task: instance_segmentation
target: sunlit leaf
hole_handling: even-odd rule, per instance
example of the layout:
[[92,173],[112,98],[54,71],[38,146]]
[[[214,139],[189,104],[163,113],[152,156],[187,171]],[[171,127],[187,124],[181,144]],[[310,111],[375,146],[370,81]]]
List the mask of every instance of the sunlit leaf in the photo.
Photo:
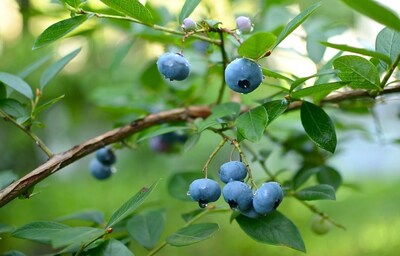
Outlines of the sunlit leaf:
[[263,104],[262,106],[266,109],[268,117],[268,121],[267,125],[268,125],[274,120],[278,117],[285,112],[289,105],[289,101],[288,101],[285,99],[281,100],[274,100]]
[[92,17],[92,15],[89,15],[85,14],[63,20],[51,25],[42,32],[36,40],[34,44],[33,49],[37,49],[45,46],[61,38],[67,34],[72,31],[85,22],[88,18]]
[[259,32],[252,35],[243,42],[238,49],[238,52],[241,56],[256,60],[263,57],[266,53],[276,41],[276,37],[274,34],[267,32]]
[[190,16],[190,15],[195,9],[201,1],[202,0],[186,0],[179,15],[179,20],[178,20],[181,25],[183,21],[183,20],[188,17]]
[[136,19],[150,25],[153,24],[153,18],[151,12],[137,0],[101,0],[101,3],[102,2],[111,8],[126,15]]
[[328,94],[343,87],[349,83],[347,82],[334,82],[330,83],[322,84],[315,85],[298,90],[291,93],[291,97],[297,99],[308,96],[312,96],[313,94],[317,94],[321,93]]
[[30,99],[33,99],[33,93],[31,88],[24,80],[17,76],[8,73],[0,72],[0,82],[4,83],[7,86],[20,93]]
[[248,140],[252,142],[256,142],[260,140],[263,134],[265,129],[268,122],[268,114],[266,109],[262,106],[253,109],[248,111],[239,116],[236,121],[236,125],[238,132],[243,138]]
[[[388,56],[393,63],[400,54],[400,32],[389,28],[383,28],[378,34],[376,38],[376,42],[375,45],[376,51]],[[384,65],[387,67],[390,65]]]
[[301,121],[304,128],[307,134],[314,142],[318,146],[332,153],[335,151],[337,142],[336,133],[335,128],[331,120],[328,116],[323,109],[309,102],[305,101],[302,104],[300,113],[301,115]]
[[236,220],[243,231],[252,238],[259,242],[265,243],[273,245],[280,245],[285,246],[304,252],[306,252],[305,246],[303,240],[299,231],[295,225],[291,221],[278,211],[275,211],[263,217],[255,218],[249,218],[243,215],[239,215]]
[[209,238],[216,232],[219,228],[218,224],[214,223],[202,223],[198,224],[193,224],[187,227],[181,229],[166,238],[167,243],[173,246],[185,246],[200,242]]

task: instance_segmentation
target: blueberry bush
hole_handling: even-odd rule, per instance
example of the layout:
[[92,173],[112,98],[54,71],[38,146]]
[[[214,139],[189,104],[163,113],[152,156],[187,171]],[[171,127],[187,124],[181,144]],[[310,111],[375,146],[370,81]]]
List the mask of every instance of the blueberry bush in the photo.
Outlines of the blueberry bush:
[[[274,246],[288,247],[288,251],[306,252],[306,245],[292,213],[285,211],[285,204],[298,203],[314,216],[310,229],[320,236],[334,229],[345,230],[347,226],[314,204],[318,200],[335,200],[337,192],[344,183],[340,171],[328,164],[341,142],[336,130],[345,132],[355,128],[340,120],[340,113],[366,114],[380,99],[400,91],[400,18],[393,10],[372,0],[308,1],[221,1],[235,13],[223,12],[211,1],[187,0],[181,3],[131,0],[52,0],[55,12],[41,12],[40,4],[30,6],[29,1],[18,1],[25,24],[38,13],[54,20],[35,37],[33,45],[22,46],[32,54],[20,57],[30,60],[30,65],[18,67],[22,72],[0,72],[0,114],[3,125],[23,133],[41,160],[27,172],[19,172],[28,156],[15,151],[11,152],[14,166],[0,172],[0,206],[3,213],[18,199],[24,199],[19,204],[44,196],[40,192],[47,187],[36,188],[43,182],[52,187],[52,175],[90,155],[90,161],[82,175],[89,173],[111,195],[116,192],[106,184],[124,171],[116,171],[126,155],[134,155],[145,147],[150,158],[143,159],[128,175],[139,182],[144,173],[141,166],[157,157],[166,160],[178,156],[192,166],[162,175],[151,183],[123,192],[131,197],[124,202],[120,200],[107,219],[103,213],[106,209],[73,211],[55,220],[38,220],[18,225],[0,220],[0,235],[9,243],[16,240],[37,243],[45,255],[161,255],[166,246],[181,247],[201,243],[205,246],[227,225],[218,221],[222,215],[233,225],[237,224],[243,232],[230,235],[247,237],[265,245],[266,249]],[[86,110],[90,104],[110,115],[112,129],[105,131],[82,132],[85,138],[74,139],[75,146],[54,150],[50,138],[62,140],[63,116],[54,121],[47,115],[51,109],[62,105],[66,108],[75,108],[96,127],[96,115]],[[331,38],[352,29],[346,17],[355,13],[384,27],[376,36],[374,48],[335,43]],[[91,62],[99,61],[98,69],[93,67],[69,83],[79,82],[86,89],[81,91],[60,87],[55,90],[52,81],[72,67],[82,54]],[[161,206],[164,200],[185,203],[182,210],[183,226],[174,225],[175,231],[165,235],[165,225],[176,216],[169,216]],[[301,76],[289,69],[291,59],[284,56],[288,52],[313,64],[315,72]],[[30,255],[29,251],[6,247],[2,255]],[[160,202],[152,200],[152,194],[163,186],[169,191]],[[268,162],[277,155],[286,168],[276,170]],[[58,58],[54,57],[59,45],[66,45],[69,51]],[[104,38],[118,41],[125,38],[122,44],[95,44]],[[239,7],[246,4],[253,6],[257,13],[243,13]],[[0,136],[2,145],[13,144],[13,137]],[[299,52],[296,47],[299,39],[305,44],[305,53]],[[165,8],[172,3],[180,8],[176,13]],[[110,86],[94,85],[100,82],[108,77]],[[200,157],[202,164],[188,158],[189,154]],[[78,121],[67,125],[83,130]],[[134,63],[123,61],[133,55]],[[232,255],[229,246],[221,249]],[[339,11],[332,16],[331,10],[337,7]],[[113,62],[105,68],[106,60]],[[74,102],[82,96],[85,100]],[[58,133],[57,137],[45,135]],[[80,220],[79,225],[70,220]]]

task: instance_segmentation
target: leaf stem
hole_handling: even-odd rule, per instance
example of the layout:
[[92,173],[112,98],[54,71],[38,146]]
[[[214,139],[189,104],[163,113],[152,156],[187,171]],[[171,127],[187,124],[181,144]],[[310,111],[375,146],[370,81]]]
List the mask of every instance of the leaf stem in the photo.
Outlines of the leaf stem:
[[[172,34],[181,35],[185,36],[187,33],[177,30],[158,25],[145,23],[139,20],[130,17],[113,15],[103,14],[92,12],[81,9],[79,13],[84,14],[92,14],[99,18],[123,20],[143,25],[151,28],[155,30],[166,32]],[[212,39],[205,36],[200,35],[196,34],[191,35],[191,36],[203,41],[205,41],[216,45],[220,45],[222,43],[218,40]]]
[[276,175],[273,174],[267,167],[265,163],[258,155],[251,147],[244,143],[241,144],[246,148],[246,150],[249,152],[253,155],[254,159],[259,163],[261,167],[264,171],[269,177],[272,181],[275,181],[276,179]]
[[227,140],[227,138],[223,138],[216,148],[215,149],[211,154],[205,164],[203,168],[203,170],[205,173],[205,178],[207,178],[208,174],[208,166],[212,160],[217,154],[222,147],[223,147]]
[[31,138],[34,140],[36,145],[50,158],[54,155],[53,154],[51,151],[37,135],[32,132],[26,127],[17,122],[16,120],[7,114],[7,113],[0,109],[0,113],[6,121],[9,121],[16,126]]
[[382,80],[380,84],[381,89],[383,89],[386,85],[386,84],[390,78],[397,66],[399,65],[400,61],[400,53],[390,67],[386,74]]

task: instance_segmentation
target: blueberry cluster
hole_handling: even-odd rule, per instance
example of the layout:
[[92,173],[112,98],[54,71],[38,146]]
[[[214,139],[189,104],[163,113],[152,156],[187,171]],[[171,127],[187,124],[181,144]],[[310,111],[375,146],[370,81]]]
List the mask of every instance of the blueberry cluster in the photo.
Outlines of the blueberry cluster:
[[112,149],[108,147],[105,147],[98,150],[95,155],[95,158],[90,161],[89,167],[91,174],[96,178],[100,180],[106,179],[110,177],[112,173],[112,166],[116,161],[116,156]]
[[168,133],[153,137],[150,139],[149,144],[150,148],[155,152],[160,153],[172,153],[179,150],[179,145],[185,143],[188,138],[187,134],[183,134],[176,132],[172,132]]
[[[222,194],[224,199],[229,205],[233,209],[250,218],[256,218],[267,214],[275,210],[280,204],[284,196],[281,186],[276,182],[269,182],[263,183],[261,187],[254,192],[252,191],[251,187],[244,182],[247,175],[247,168],[241,161],[231,161],[225,163],[220,167],[219,174],[220,179],[225,185],[222,190]],[[194,180],[190,185],[188,195],[190,195],[193,200],[199,202],[200,207],[206,207],[207,203],[217,201],[221,194],[221,190],[219,184],[214,180],[206,178]]]

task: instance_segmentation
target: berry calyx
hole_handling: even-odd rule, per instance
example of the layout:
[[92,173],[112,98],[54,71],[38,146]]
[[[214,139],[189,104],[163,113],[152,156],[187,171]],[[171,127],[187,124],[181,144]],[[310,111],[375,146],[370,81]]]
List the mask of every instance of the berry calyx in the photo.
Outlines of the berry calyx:
[[190,66],[188,60],[182,55],[178,53],[172,53],[168,52],[161,55],[158,59],[157,63],[157,67],[159,71],[165,78],[170,80],[171,81],[175,80],[180,81],[181,81],[187,78],[189,74],[190,70]]
[[221,190],[219,184],[214,180],[206,178],[201,178],[203,179],[197,179],[192,182],[189,187],[189,191],[188,194],[193,200],[198,202],[200,207],[202,208],[206,207],[209,202],[213,202],[218,200],[221,194]]
[[231,208],[235,210],[244,211],[249,209],[252,207],[253,193],[251,189],[248,185],[243,182],[239,181],[232,181],[227,184],[224,187],[222,191],[223,196],[225,201],[229,204]]
[[263,78],[262,71],[258,63],[248,59],[244,58],[238,58],[228,64],[225,70],[225,80],[227,84],[232,90],[237,92],[246,94],[251,92],[255,90],[262,82]]
[[283,191],[279,183],[275,182],[266,182],[268,183],[264,183],[261,187],[257,189],[254,195],[253,202],[253,206],[256,212],[262,215],[268,214],[274,210],[279,206],[283,199],[284,195]]
[[245,164],[239,161],[231,161],[225,163],[221,165],[219,172],[219,176],[222,182],[227,183],[231,181],[243,181],[247,175],[247,170]]

